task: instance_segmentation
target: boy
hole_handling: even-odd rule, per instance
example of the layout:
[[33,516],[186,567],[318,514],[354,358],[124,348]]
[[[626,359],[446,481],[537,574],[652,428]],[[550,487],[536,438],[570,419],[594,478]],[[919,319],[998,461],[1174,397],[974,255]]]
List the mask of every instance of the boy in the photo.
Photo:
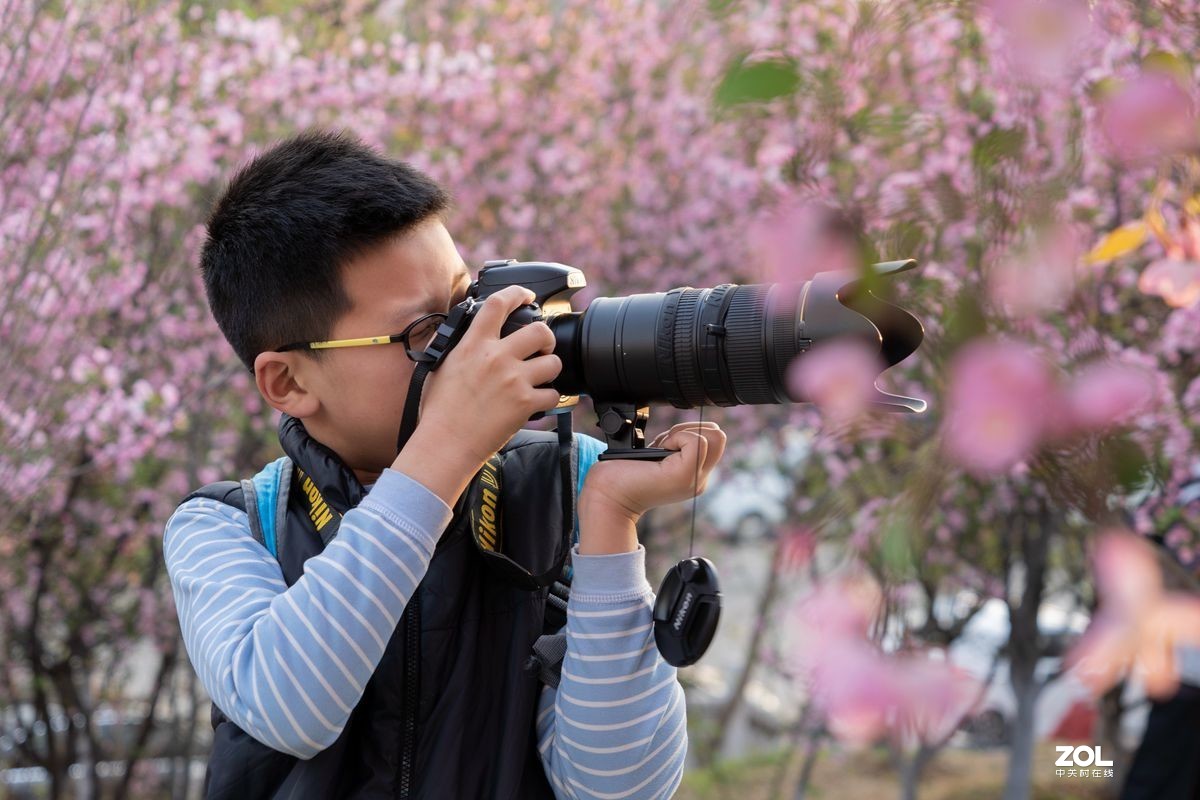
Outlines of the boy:
[[[541,687],[526,663],[542,625],[545,592],[513,589],[486,567],[451,510],[494,452],[525,459],[527,474],[504,494],[506,518],[535,520],[559,485],[534,440],[518,449],[509,443],[531,414],[555,406],[558,392],[542,388],[561,371],[549,326],[535,322],[501,339],[503,320],[534,295],[512,286],[488,299],[463,338],[425,385],[417,428],[398,455],[395,445],[414,362],[432,336],[437,317],[463,298],[471,278],[442,221],[450,199],[431,179],[348,136],[316,132],[283,142],[241,169],[214,208],[200,262],[212,314],[270,406],[281,412],[282,479],[254,483],[238,505],[193,495],[167,522],[164,549],[188,654],[214,702],[214,743],[207,784],[208,796],[421,798],[670,797],[681,778],[687,742],[685,707],[675,671],[657,653],[651,622],[652,599],[634,523],[649,508],[697,495],[724,450],[725,436],[714,424],[677,426],[653,443],[679,452],[660,462],[598,462],[595,440],[578,436],[581,491],[561,683]],[[505,535],[534,560],[560,548],[557,525],[522,524]],[[278,492],[280,540],[261,522],[263,498],[254,492]]]

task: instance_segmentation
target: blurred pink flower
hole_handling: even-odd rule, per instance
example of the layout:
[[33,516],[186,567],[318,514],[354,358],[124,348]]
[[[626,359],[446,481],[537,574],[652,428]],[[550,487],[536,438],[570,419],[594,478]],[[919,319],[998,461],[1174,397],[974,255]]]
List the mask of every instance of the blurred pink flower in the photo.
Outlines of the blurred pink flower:
[[1146,541],[1126,531],[1107,531],[1099,537],[1094,553],[1095,581],[1100,607],[1087,632],[1068,657],[1068,663],[1074,666],[1080,679],[1098,695],[1132,672],[1143,680],[1147,693],[1153,697],[1171,696],[1179,684],[1175,650],[1181,646],[1200,647],[1200,601],[1188,595],[1165,592],[1154,550]]
[[841,741],[856,745],[870,744],[886,732],[898,737],[912,736],[927,743],[950,734],[979,698],[979,683],[966,672],[944,661],[935,660],[924,654],[897,656],[885,655],[869,645],[847,646],[843,645],[826,650],[820,669],[810,674],[815,700],[827,716],[832,733]]
[[1076,282],[1076,265],[1083,251],[1083,243],[1077,231],[1066,225],[1058,225],[1038,233],[1031,244],[1012,253],[994,269],[989,277],[989,288],[992,299],[1011,312],[1022,316],[1059,308],[1073,290]]
[[791,197],[781,202],[772,212],[752,225],[750,231],[750,243],[762,269],[761,277],[764,282],[803,282],[820,272],[858,269],[860,261],[857,244],[852,228],[835,209],[812,200]]
[[1096,584],[1107,613],[1125,617],[1141,615],[1146,609],[1148,604],[1162,592],[1161,573],[1155,561],[1153,552],[1145,541],[1124,530],[1112,529],[1100,533],[1092,558]]
[[1100,119],[1103,132],[1116,156],[1129,162],[1150,160],[1194,147],[1198,140],[1196,109],[1193,99],[1173,77],[1163,73],[1143,72],[1119,88],[1103,102]]
[[1004,49],[1008,65],[1026,77],[1043,81],[1053,81],[1066,76],[1081,63],[1078,57],[1096,38],[1096,31],[1090,19],[1087,3],[1082,0],[987,0],[984,6],[1002,33],[1000,44]]
[[798,401],[813,402],[837,422],[845,422],[861,414],[876,395],[875,379],[886,366],[876,349],[856,340],[841,338],[819,345],[795,359],[788,370],[787,381],[791,396]]
[[916,736],[926,742],[951,733],[978,696],[978,683],[957,668],[922,654],[897,656],[884,654],[868,638],[869,630],[881,608],[882,596],[874,582],[864,576],[828,580],[797,604],[793,612],[799,646],[795,660],[808,684],[814,704],[824,713],[832,733],[840,740],[851,745],[867,745],[886,733]]
[[807,566],[812,560],[818,541],[817,536],[813,530],[805,526],[801,526],[785,530],[782,535],[778,561],[775,567],[783,573],[795,572]]
[[1076,375],[1066,393],[1066,401],[1071,424],[1078,429],[1089,430],[1103,429],[1127,421],[1134,415],[1147,409],[1154,395],[1154,376],[1141,368],[1113,363],[1102,363],[1089,366]]
[[826,716],[831,731],[839,740],[852,745],[866,745],[878,739],[895,718],[895,710],[901,701],[896,674],[879,654],[864,641],[827,641],[822,647],[822,651],[807,673],[814,701]]
[[875,582],[864,576],[848,576],[824,581],[796,607],[797,622],[807,630],[820,636],[835,639],[847,636],[865,638],[871,623],[880,612],[883,600],[881,592]]
[[1151,263],[1141,274],[1138,281],[1138,289],[1144,293],[1159,296],[1169,305],[1176,308],[1189,307],[1200,301],[1200,262],[1170,258],[1164,258]]
[[985,475],[1002,472],[1033,453],[1043,435],[1054,431],[1055,419],[1060,418],[1059,399],[1049,366],[1025,344],[982,339],[964,346],[955,356],[950,368],[950,381],[947,396],[947,413],[944,429],[944,448],[954,460],[972,472]]
[[1193,210],[1185,214],[1179,229],[1176,233],[1168,250],[1168,255],[1173,255],[1200,262],[1200,218],[1198,218],[1197,211]]
[[935,741],[948,736],[981,698],[981,686],[977,679],[964,670],[945,661],[934,660],[926,656],[910,656],[901,660],[898,681],[902,699],[900,721],[913,734],[922,741]]

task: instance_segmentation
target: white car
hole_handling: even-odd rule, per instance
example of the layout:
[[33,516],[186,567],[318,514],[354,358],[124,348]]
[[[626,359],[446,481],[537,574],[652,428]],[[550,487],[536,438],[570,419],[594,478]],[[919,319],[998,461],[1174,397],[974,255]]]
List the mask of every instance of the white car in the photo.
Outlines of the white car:
[[[950,648],[950,660],[981,680],[992,677],[979,704],[962,726],[971,745],[978,747],[1004,746],[1009,742],[1010,727],[1016,714],[1016,698],[1009,673],[1009,661],[1003,654],[1009,634],[1008,608],[1004,600],[990,599]],[[1061,672],[1066,651],[1088,627],[1087,613],[1046,600],[1038,611],[1039,635],[1057,646],[1053,652],[1039,659],[1033,671],[1038,682],[1058,674],[1038,696],[1034,713],[1034,735],[1038,739],[1074,738],[1082,720],[1092,720],[1097,712],[1096,699],[1072,671]],[[1121,734],[1127,745],[1136,743],[1145,724],[1146,707],[1140,686],[1127,683],[1123,702],[1128,710],[1121,720]],[[995,672],[991,672],[992,659],[996,659]]]
[[717,530],[734,542],[753,541],[772,537],[774,531],[787,518],[787,501],[792,485],[777,471],[764,470],[760,472],[716,472],[709,478],[709,488],[698,501],[698,512]]
[[697,511],[714,528],[735,542],[753,541],[770,538],[789,515],[789,504],[794,488],[794,481],[790,476],[798,471],[811,451],[811,434],[791,427],[783,433],[785,444],[782,451],[764,440],[755,443],[745,460],[747,466],[737,470],[717,468],[709,478],[707,491],[698,499]]

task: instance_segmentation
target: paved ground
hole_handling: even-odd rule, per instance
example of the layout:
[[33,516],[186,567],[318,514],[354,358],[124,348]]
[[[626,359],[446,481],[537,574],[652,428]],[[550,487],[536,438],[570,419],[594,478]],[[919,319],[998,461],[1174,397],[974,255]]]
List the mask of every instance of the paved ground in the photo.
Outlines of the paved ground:
[[[892,800],[901,796],[899,775],[881,752],[825,754],[818,760],[805,800]],[[930,765],[921,781],[918,796],[922,800],[995,800],[1002,795],[1007,754],[1002,751],[946,750]],[[780,773],[780,759],[763,757],[758,762],[729,767],[722,771],[687,774],[675,800],[795,800],[796,763]],[[1115,796],[1109,793],[1116,789],[1111,779],[1056,777],[1054,764],[1055,752],[1051,743],[1039,747],[1035,764],[1034,800],[1095,800]]]

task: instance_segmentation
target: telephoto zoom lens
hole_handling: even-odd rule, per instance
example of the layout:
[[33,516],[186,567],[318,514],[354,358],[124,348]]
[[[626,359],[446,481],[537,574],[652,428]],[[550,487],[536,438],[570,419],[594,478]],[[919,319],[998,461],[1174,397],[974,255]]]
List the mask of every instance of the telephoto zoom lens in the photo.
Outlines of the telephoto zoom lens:
[[[872,295],[864,276],[845,272],[825,272],[802,284],[724,284],[711,288],[678,288],[662,293],[637,294],[620,298],[596,298],[584,311],[551,315],[548,321],[557,339],[556,352],[563,361],[563,371],[553,385],[564,395],[586,394],[596,399],[636,401],[640,404],[669,403],[680,408],[804,402],[809,399],[791,395],[786,377],[789,366],[797,358],[836,339],[852,337],[878,349],[883,363],[890,367],[915,351],[923,338],[922,324],[911,314]],[[894,410],[923,411],[923,401],[877,391],[875,404]],[[876,277],[909,270],[916,264],[910,260],[874,264]]]

